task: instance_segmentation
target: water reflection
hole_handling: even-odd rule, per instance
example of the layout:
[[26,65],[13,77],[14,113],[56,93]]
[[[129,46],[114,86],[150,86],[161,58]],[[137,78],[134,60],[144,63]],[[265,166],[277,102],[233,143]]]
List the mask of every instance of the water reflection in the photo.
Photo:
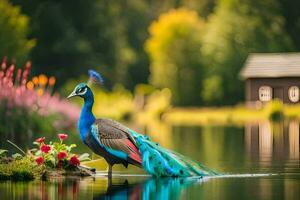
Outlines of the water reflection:
[[275,123],[265,122],[261,122],[258,124],[247,124],[245,128],[245,142],[246,156],[254,161],[257,157],[261,162],[259,163],[263,166],[270,165],[277,161],[282,162],[288,162],[284,164],[287,164],[295,161],[299,163],[299,122],[296,121],[284,122]]
[[[116,170],[123,170],[123,175],[113,178],[112,182],[108,182],[107,177],[99,176],[92,178],[79,178],[55,179],[45,182],[36,181],[24,183],[16,182],[0,182],[0,199],[79,199],[162,199],[166,200],[171,199],[271,199],[300,199],[299,129],[299,121],[272,123],[263,121],[256,124],[250,123],[243,126],[235,126],[231,125],[221,126],[212,125],[193,127],[175,127],[157,122],[149,123],[147,127],[129,126],[141,132],[145,132],[162,145],[179,152],[220,172],[233,174],[246,173],[275,173],[280,175],[269,177],[225,178],[209,179],[205,181],[197,179],[155,179],[143,176],[125,176],[124,173],[138,173],[135,168],[130,172],[122,167],[114,166]],[[86,151],[80,148],[86,148],[78,142],[81,153]],[[78,135],[70,135],[71,136],[76,142]]]
[[61,200],[70,199],[74,200],[79,199],[135,199],[139,199],[146,200],[150,199],[163,200],[180,199],[184,190],[188,188],[189,185],[197,183],[201,184],[202,180],[197,178],[167,178],[161,179],[147,178],[141,178],[139,181],[120,177],[114,178],[110,184],[106,177],[98,177],[95,179],[91,178],[79,179],[53,179],[49,181],[36,181],[27,183],[13,182],[2,182],[0,185],[1,199],[41,199],[45,200],[52,199],[57,199]]
[[293,122],[289,124],[289,154],[291,159],[299,159],[299,123],[297,122]]

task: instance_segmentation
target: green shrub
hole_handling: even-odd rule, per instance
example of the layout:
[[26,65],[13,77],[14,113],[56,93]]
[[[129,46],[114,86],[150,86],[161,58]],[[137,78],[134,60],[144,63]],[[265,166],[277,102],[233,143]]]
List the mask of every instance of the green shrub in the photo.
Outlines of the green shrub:
[[42,174],[43,169],[39,166],[35,165],[34,159],[28,156],[25,156],[20,159],[16,159],[8,163],[4,163],[0,164],[0,180],[11,180],[18,181],[33,180],[35,176]]

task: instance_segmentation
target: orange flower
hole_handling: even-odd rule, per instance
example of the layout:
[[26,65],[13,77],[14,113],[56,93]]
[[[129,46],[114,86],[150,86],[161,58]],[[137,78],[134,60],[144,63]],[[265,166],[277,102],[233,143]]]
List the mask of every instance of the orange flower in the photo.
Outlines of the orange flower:
[[42,152],[47,154],[51,149],[51,146],[49,145],[42,144],[44,145],[41,145],[40,149]]
[[39,81],[38,77],[34,76],[32,79],[32,82],[36,85],[38,85]]
[[38,165],[40,165],[44,163],[44,158],[40,156],[39,158],[38,156],[35,160]]
[[62,141],[66,139],[67,139],[68,135],[66,134],[60,133],[62,134],[58,134],[59,139]]
[[48,81],[48,79],[46,75],[42,74],[40,74],[38,78],[39,80],[39,84],[42,86],[46,85]]
[[26,85],[28,90],[32,90],[34,87],[34,83],[31,81],[29,81],[29,83],[28,81]]
[[49,79],[49,85],[52,86],[55,84],[56,80],[57,79],[53,76],[52,75]]
[[70,164],[75,166],[80,165],[80,162],[77,156],[78,155],[74,155],[70,158],[69,163]]

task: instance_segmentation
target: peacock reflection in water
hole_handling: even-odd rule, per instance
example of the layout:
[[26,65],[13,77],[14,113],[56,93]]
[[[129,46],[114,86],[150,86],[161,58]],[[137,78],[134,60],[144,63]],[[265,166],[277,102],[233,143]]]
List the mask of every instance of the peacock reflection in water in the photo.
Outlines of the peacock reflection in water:
[[139,183],[131,184],[128,183],[127,179],[121,184],[113,184],[107,187],[107,189],[105,193],[93,196],[93,199],[140,199],[144,200],[153,199],[159,200],[180,199],[181,196],[185,189],[194,184],[200,184],[206,179],[201,179],[189,177],[190,178],[164,178],[160,179],[150,178]]

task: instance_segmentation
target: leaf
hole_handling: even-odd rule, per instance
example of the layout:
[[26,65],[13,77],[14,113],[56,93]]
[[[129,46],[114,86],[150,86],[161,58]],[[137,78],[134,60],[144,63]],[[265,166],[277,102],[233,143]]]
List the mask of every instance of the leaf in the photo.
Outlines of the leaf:
[[39,143],[35,141],[36,142],[33,142],[34,145],[38,145],[39,147],[40,143]]
[[66,147],[67,151],[70,152],[72,148],[75,148],[76,146],[76,144],[71,144],[71,145]]
[[40,149],[34,148],[30,149],[31,152],[36,152]]
[[34,153],[36,155],[34,156],[38,156],[42,155],[42,152],[39,150]]
[[59,143],[55,142],[54,141],[52,148],[57,151],[60,152],[58,151],[63,151],[67,150],[67,146],[64,144]]
[[22,154],[16,153],[11,156],[15,159],[20,159],[24,156],[20,155]]
[[78,159],[79,159],[80,162],[85,161],[92,160],[89,158],[89,154],[87,153],[83,153],[85,154],[80,155]]
[[0,149],[0,156],[7,153],[9,151],[2,149]]

